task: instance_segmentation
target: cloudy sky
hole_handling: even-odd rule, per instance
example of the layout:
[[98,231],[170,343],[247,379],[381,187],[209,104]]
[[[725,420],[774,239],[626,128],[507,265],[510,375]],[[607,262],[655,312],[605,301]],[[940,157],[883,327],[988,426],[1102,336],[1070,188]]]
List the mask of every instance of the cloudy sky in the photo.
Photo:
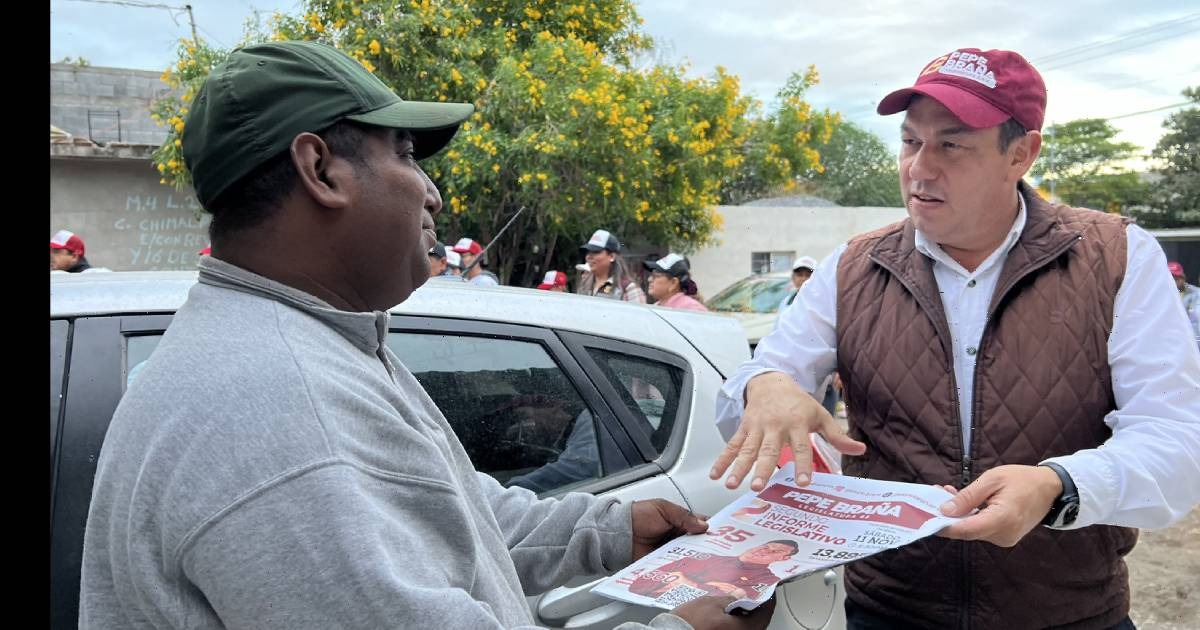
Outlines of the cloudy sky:
[[[1150,150],[1161,134],[1161,121],[1175,109],[1139,113],[1182,103],[1181,89],[1200,84],[1200,4],[1179,0],[1011,0],[1003,4],[990,0],[927,1],[923,0],[739,0],[638,0],[646,31],[657,40],[659,60],[688,63],[695,74],[708,74],[719,64],[742,78],[742,87],[768,103],[789,73],[815,63],[823,80],[809,95],[814,105],[836,110],[897,146],[898,117],[882,118],[874,114],[874,104],[890,90],[909,85],[927,61],[959,47],[1015,49],[1036,64],[1049,86],[1048,124],[1084,117],[1113,117],[1124,138]],[[137,8],[80,0],[50,0],[51,61],[82,56],[95,65],[161,70],[172,61],[175,42],[191,33],[186,14],[163,9]],[[200,36],[228,46],[239,40],[244,22],[256,11],[296,11],[301,3],[293,0],[192,0]]]

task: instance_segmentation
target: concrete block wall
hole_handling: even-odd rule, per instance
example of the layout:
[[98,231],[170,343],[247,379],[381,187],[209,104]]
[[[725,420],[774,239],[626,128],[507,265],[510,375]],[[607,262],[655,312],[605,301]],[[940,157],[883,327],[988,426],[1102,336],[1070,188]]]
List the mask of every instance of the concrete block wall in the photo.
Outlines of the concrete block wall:
[[117,68],[82,66],[51,63],[50,68],[50,124],[57,126],[74,135],[88,138],[88,110],[92,111],[92,137],[99,142],[117,141],[117,121],[113,111],[120,111],[120,138],[123,143],[160,145],[167,135],[165,127],[158,127],[150,117],[150,108],[153,102],[171,93],[170,87],[161,81],[159,72]]

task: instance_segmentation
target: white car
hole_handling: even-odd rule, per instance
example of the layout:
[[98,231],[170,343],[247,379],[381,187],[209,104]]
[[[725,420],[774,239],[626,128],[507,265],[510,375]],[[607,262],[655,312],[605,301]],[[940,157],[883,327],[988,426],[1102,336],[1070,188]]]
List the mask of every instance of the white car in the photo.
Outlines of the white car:
[[771,272],[773,273],[751,275],[730,285],[706,301],[707,308],[712,312],[732,317],[741,324],[750,347],[754,348],[760,340],[774,329],[778,315],[780,305],[792,289],[791,272]]
[[[745,490],[730,491],[707,475],[724,444],[713,423],[715,396],[725,376],[749,356],[741,330],[733,320],[713,315],[643,306],[581,296],[506,287],[492,289],[448,283],[428,283],[392,312],[389,344],[444,412],[478,469],[510,485],[522,485],[548,497],[577,490],[629,499],[666,498],[703,514],[713,514]],[[151,353],[196,279],[195,272],[118,272],[83,276],[56,274],[51,277],[50,449],[51,453],[51,628],[76,628],[82,541],[96,463],[110,418],[128,383]],[[589,576],[529,599],[538,622],[551,627],[610,628],[626,620],[648,620],[660,611],[620,603],[588,592],[600,576]],[[841,573],[832,571],[782,586],[771,628],[843,628]],[[196,369],[210,368],[202,355],[196,357]]]

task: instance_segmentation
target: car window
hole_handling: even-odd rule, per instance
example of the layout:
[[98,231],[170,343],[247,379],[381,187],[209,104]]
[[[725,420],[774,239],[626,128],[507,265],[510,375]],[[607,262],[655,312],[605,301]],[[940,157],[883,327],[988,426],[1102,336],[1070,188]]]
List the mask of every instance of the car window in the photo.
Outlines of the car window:
[[705,303],[710,310],[731,312],[756,313],[775,313],[792,287],[789,278],[775,278],[751,277],[737,282],[725,289]]
[[546,348],[539,342],[444,333],[392,332],[387,345],[411,371],[442,412],[464,446],[476,469],[491,475],[506,486],[519,486],[541,493],[579,485],[603,477],[596,419],[576,389]]
[[662,454],[667,444],[679,410],[683,370],[675,366],[651,359],[595,347],[587,347],[588,352],[622,397],[621,401],[643,425],[656,452]]
[[136,377],[162,338],[162,334],[152,334],[150,335],[139,335],[126,337],[124,371],[124,386],[126,390]]

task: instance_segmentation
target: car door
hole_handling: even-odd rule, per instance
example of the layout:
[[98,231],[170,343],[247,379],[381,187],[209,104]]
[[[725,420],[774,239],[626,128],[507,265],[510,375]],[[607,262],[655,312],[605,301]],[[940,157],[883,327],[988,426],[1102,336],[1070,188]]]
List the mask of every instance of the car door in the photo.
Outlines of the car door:
[[51,507],[53,504],[53,492],[55,473],[55,454],[58,444],[58,437],[60,432],[62,400],[66,368],[66,358],[68,350],[70,327],[70,322],[66,320],[51,320],[50,325],[50,462]]
[[[685,506],[686,501],[664,472],[651,431],[632,422],[622,408],[621,395],[604,376],[589,373],[556,333],[543,328],[476,321],[394,316],[388,345],[420,382],[448,419],[478,470],[493,475],[503,484],[524,486],[546,497],[576,491],[616,496],[625,501],[662,497]],[[609,628],[629,620],[648,621],[657,611],[627,605],[590,593],[590,587],[601,576],[583,576],[530,602],[540,624],[578,628]],[[666,437],[674,429],[680,398],[675,394],[671,417],[662,426]],[[580,419],[595,422],[595,430],[584,435],[579,429]],[[686,380],[679,373],[676,392]]]
[[[688,426],[694,381],[692,367],[681,357],[661,350],[623,341],[559,330],[558,335],[613,413],[637,449],[637,456],[654,471],[654,476],[641,482],[611,489],[606,495],[618,497],[626,502],[651,498],[665,498],[686,507],[693,508],[666,471],[680,458]],[[579,578],[538,598],[534,608],[538,621],[549,626],[592,629],[609,628],[626,621],[646,622],[663,611],[614,601],[589,591],[604,577],[592,576]]]
[[[77,628],[81,562],[84,532],[98,457],[111,418],[126,387],[127,379],[152,351],[171,319],[170,315],[140,315],[136,316],[101,316],[51,320],[51,525],[51,629]],[[61,356],[62,376],[56,379],[55,356]]]
[[[599,386],[609,401],[618,401],[616,412],[631,433],[643,436],[643,452],[662,468],[691,509],[702,514],[714,514],[747,490],[743,488],[727,491],[722,483],[710,480],[707,475],[715,458],[725,445],[714,424],[715,397],[724,380],[716,369],[686,344],[681,345],[677,354],[636,344],[575,333],[559,333],[566,345],[588,373],[602,378]],[[784,585],[777,589],[779,603],[769,628],[839,628],[844,626],[840,570],[832,570]],[[656,411],[674,419],[674,426],[669,427],[655,418]],[[661,407],[648,404],[647,397],[662,400]],[[650,386],[651,396],[645,396],[646,385]],[[642,611],[641,618],[646,618],[645,609],[630,607]]]

